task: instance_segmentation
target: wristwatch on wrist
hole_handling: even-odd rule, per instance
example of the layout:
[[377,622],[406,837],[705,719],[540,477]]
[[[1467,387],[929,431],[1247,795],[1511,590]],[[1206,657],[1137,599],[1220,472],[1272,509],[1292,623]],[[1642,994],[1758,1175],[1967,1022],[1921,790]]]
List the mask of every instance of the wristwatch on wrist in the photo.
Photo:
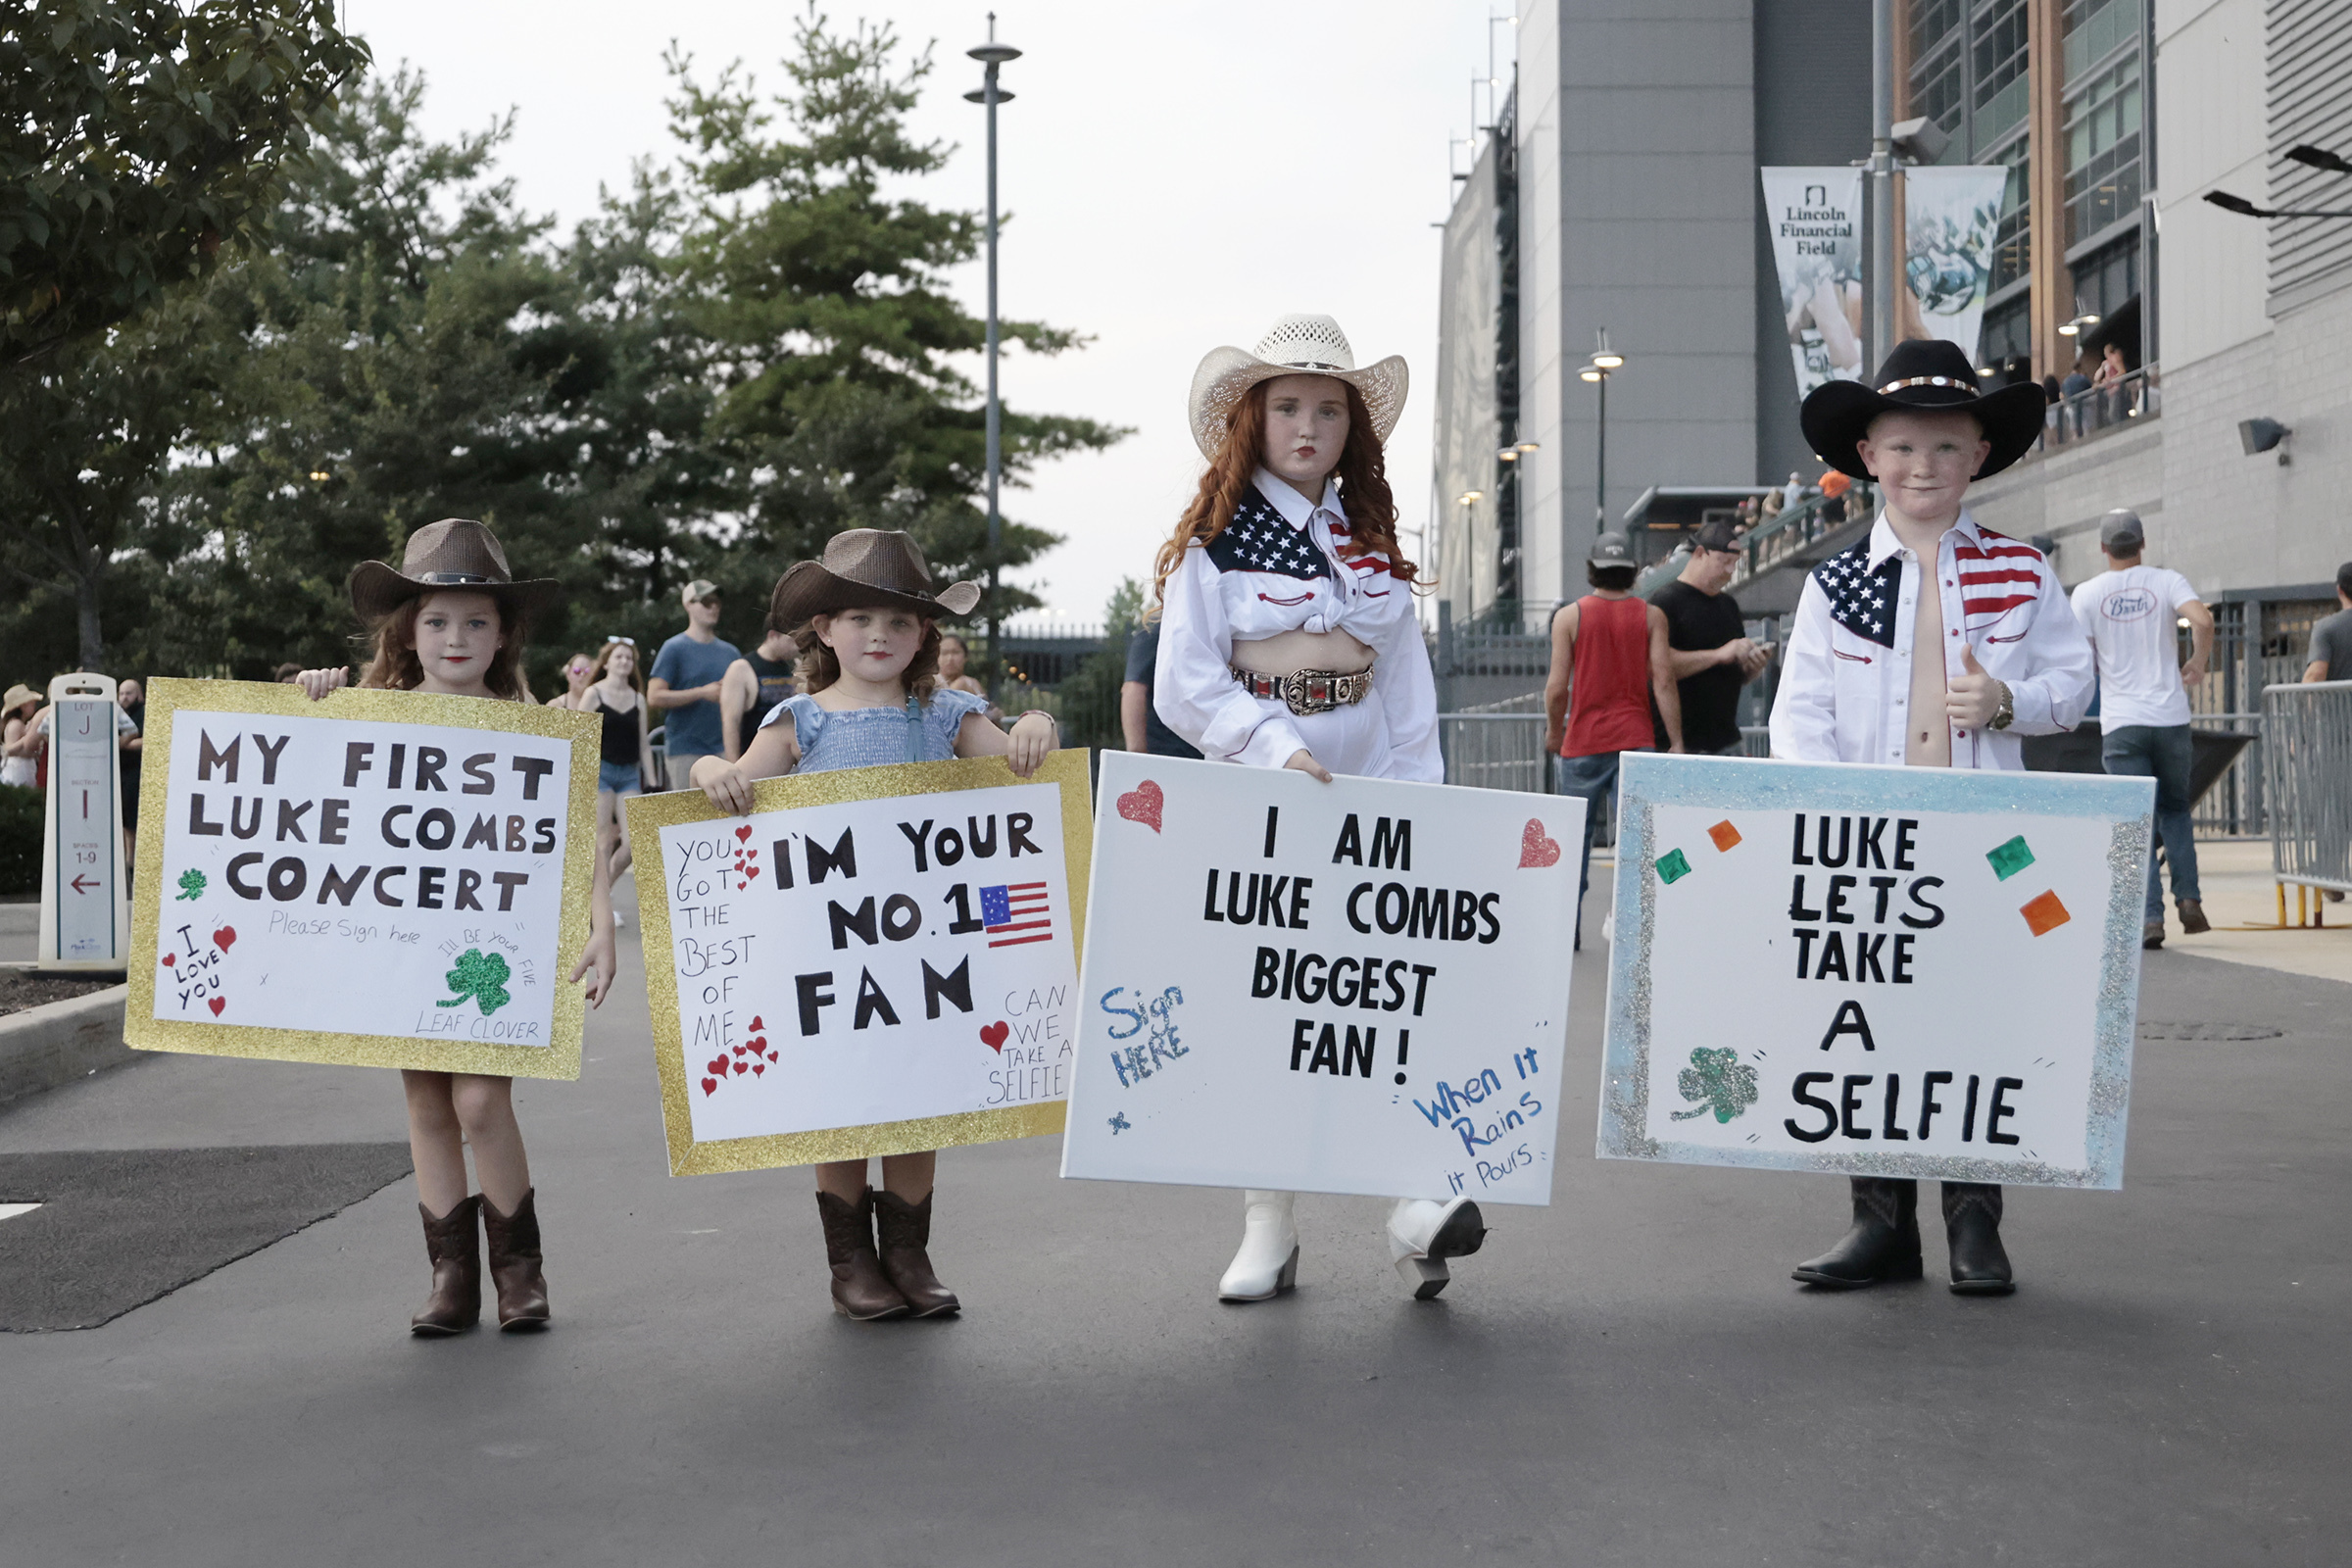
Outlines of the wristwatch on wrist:
[[2005,682],[1999,683],[2000,695],[1998,706],[1987,726],[1992,730],[2003,731],[2009,728],[2015,717],[2012,690]]

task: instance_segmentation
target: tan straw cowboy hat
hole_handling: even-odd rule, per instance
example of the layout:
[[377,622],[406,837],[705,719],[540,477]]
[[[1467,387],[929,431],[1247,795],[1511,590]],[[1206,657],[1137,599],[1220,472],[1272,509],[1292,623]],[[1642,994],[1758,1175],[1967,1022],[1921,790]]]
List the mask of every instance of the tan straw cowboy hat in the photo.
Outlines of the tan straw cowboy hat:
[[387,614],[409,600],[439,589],[483,592],[530,616],[550,607],[560,598],[560,585],[553,579],[513,580],[504,550],[488,526],[470,519],[443,519],[416,529],[407,540],[401,568],[375,561],[363,562],[351,574],[349,587],[354,607],[363,619],[372,621]]
[[822,561],[799,561],[780,577],[771,599],[770,623],[795,632],[816,614],[868,607],[904,608],[926,617],[967,614],[980,601],[981,589],[977,582],[959,581],[934,594],[927,564],[912,537],[905,531],[860,528],[842,531],[828,541]]
[[1213,349],[1201,361],[1193,379],[1189,401],[1190,424],[1202,455],[1213,459],[1225,437],[1231,412],[1251,386],[1276,377],[1300,373],[1326,375],[1354,385],[1365,403],[1377,440],[1385,445],[1400,415],[1408,389],[1408,372],[1403,357],[1393,355],[1359,370],[1348,339],[1333,318],[1320,315],[1289,315],[1279,319],[1250,352],[1229,346]]

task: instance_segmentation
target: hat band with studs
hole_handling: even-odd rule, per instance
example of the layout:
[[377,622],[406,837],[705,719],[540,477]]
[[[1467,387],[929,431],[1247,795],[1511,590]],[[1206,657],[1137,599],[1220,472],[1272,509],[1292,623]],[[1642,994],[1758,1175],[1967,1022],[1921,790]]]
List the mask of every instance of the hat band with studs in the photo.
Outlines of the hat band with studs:
[[1974,391],[1981,390],[1978,383],[1957,378],[1936,375],[1909,377],[1887,383],[1878,388],[1880,395],[1889,395],[1898,390],[1921,386],[1944,387]]
[[433,585],[484,584],[494,582],[492,578],[484,574],[447,571],[435,571],[417,574],[414,579],[418,582]]

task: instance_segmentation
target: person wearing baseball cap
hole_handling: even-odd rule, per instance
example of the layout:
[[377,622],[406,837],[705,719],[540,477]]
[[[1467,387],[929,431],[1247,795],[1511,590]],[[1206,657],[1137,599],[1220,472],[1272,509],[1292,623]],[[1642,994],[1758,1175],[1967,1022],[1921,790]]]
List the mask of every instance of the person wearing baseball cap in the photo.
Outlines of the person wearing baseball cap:
[[680,598],[688,618],[687,630],[670,637],[658,652],[647,687],[647,702],[654,710],[665,713],[665,784],[671,790],[689,789],[693,764],[705,756],[726,756],[721,703],[727,671],[741,657],[737,648],[715,635],[721,608],[719,586],[699,577],[683,587]]
[[[2185,688],[2205,680],[2214,633],[2213,615],[2180,572],[2143,564],[2144,527],[2136,512],[2117,508],[2101,517],[2099,542],[2110,567],[2076,587],[2070,599],[2075,617],[2088,636],[2098,676],[2103,765],[2107,773],[2156,778],[2155,821],[2183,931],[2191,936],[2211,930],[2201,906],[2197,858],[2191,822],[2191,708]],[[2160,949],[2166,933],[2159,866],[2151,855],[2143,923],[2143,949]],[[2180,658],[2176,626],[2182,622],[2191,630],[2191,653],[2184,664]]]
[[1575,945],[1581,950],[1581,899],[1589,881],[1591,847],[1600,801],[1612,797],[1623,752],[1654,750],[1651,708],[1653,697],[1669,751],[1685,751],[1680,694],[1673,667],[1667,617],[1659,609],[1631,595],[1638,568],[1626,534],[1607,530],[1596,537],[1588,558],[1588,580],[1593,591],[1557,612],[1552,619],[1550,666],[1544,690],[1547,752],[1560,757],[1558,793],[1578,796],[1587,803]]
[[[1769,660],[1766,650],[1746,636],[1740,606],[1727,589],[1743,552],[1740,530],[1729,518],[1706,520],[1690,538],[1690,558],[1677,577],[1654,590],[1649,602],[1666,615],[1671,663],[1679,686],[1684,743],[1691,754],[1734,755],[1741,746],[1739,715],[1740,690],[1762,673]],[[1659,748],[1670,744],[1661,720],[1652,738]]]

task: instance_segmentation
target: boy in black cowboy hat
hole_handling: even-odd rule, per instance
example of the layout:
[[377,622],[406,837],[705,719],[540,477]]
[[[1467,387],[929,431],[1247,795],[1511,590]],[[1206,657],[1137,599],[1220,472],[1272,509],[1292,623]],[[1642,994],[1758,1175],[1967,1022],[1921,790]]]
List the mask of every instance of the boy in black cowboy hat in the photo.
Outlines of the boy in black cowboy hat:
[[[1830,382],[1806,397],[1800,417],[1804,434],[1823,460],[1851,476],[1876,478],[1885,501],[1868,538],[1817,565],[1801,591],[1770,724],[1773,756],[1786,760],[2021,770],[2023,735],[2070,731],[2087,709],[2093,682],[2090,650],[2042,553],[1980,526],[1963,508],[1967,485],[2016,463],[2041,430],[2044,399],[2030,383],[1983,393],[1967,355],[1950,342],[1916,340],[1897,345],[1871,383]],[[1819,1287],[1849,1289],[1923,1273],[1914,1180],[1853,1177],[1853,1228],[1828,1252],[1799,1265],[1793,1277]],[[1955,1293],[2005,1295],[2015,1287],[1999,1232],[2003,1197],[1997,1185],[1945,1181],[1941,1191]]]

